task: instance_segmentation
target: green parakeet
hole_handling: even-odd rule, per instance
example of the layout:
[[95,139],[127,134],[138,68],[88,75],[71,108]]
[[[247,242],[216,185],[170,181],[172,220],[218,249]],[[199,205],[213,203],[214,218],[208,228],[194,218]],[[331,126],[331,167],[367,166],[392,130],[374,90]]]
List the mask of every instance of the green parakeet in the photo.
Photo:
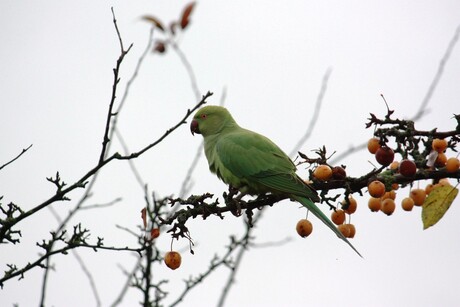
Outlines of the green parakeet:
[[190,127],[192,133],[202,134],[204,138],[204,149],[208,162],[210,170],[226,183],[240,191],[240,196],[246,194],[255,195],[269,193],[285,195],[301,203],[327,226],[340,238],[346,242],[356,253],[360,254],[336,227],[314,203],[320,200],[315,190],[307,184],[295,173],[296,167],[289,157],[275,144],[264,136],[239,126],[226,108],[218,106],[204,106],[195,114]]

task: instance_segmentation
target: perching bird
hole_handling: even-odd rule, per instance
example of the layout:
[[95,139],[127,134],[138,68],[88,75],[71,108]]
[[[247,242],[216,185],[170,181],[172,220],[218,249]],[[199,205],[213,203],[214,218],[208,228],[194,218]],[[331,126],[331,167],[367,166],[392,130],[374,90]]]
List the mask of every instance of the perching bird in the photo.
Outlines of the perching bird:
[[191,123],[190,128],[192,133],[202,134],[204,138],[204,149],[211,172],[215,173],[220,179],[230,186],[239,190],[240,196],[248,194],[255,195],[270,193],[287,196],[302,204],[326,225],[340,238],[346,242],[356,253],[360,254],[336,227],[314,203],[320,200],[315,190],[307,184],[295,173],[296,167],[289,157],[275,144],[264,136],[239,126],[226,108],[218,106],[206,106],[197,111]]

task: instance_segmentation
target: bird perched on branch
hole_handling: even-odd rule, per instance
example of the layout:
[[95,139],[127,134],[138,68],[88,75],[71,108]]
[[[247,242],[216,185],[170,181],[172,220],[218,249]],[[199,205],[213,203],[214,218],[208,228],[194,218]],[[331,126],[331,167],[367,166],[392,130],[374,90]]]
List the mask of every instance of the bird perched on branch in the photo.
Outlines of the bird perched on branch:
[[269,193],[286,196],[302,204],[351,247],[357,254],[361,255],[336,227],[314,203],[320,201],[317,192],[296,174],[296,167],[289,157],[274,143],[264,136],[252,131],[240,127],[226,108],[218,106],[205,106],[196,112],[190,126],[192,134],[201,134],[204,138],[204,149],[208,162],[210,171],[214,173],[223,181],[240,192],[237,199],[247,194],[254,195]]

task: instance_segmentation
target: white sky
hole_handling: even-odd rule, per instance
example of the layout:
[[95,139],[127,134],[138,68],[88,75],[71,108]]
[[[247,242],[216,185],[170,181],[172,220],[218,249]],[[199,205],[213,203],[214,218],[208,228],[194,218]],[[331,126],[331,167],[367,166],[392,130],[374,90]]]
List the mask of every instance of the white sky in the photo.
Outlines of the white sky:
[[[226,105],[241,125],[266,135],[289,152],[308,126],[324,73],[330,67],[332,71],[320,116],[313,135],[301,150],[306,153],[325,144],[330,152],[341,153],[371,137],[372,131],[363,129],[369,112],[383,116],[386,109],[380,97],[382,92],[397,116],[408,118],[417,110],[436,72],[440,60],[460,21],[460,1],[289,1],[200,1],[192,16],[192,23],[179,43],[194,69],[201,92],[211,91],[215,93],[208,103],[218,104],[223,88],[227,88]],[[147,42],[150,27],[138,18],[146,14],[156,15],[167,23],[178,16],[186,2],[165,0],[126,2],[0,1],[0,92],[0,165],[9,160],[29,145],[34,145],[22,158],[0,172],[0,193],[3,205],[13,201],[26,210],[51,197],[55,188],[44,179],[59,171],[65,182],[72,183],[94,166],[98,159],[112,83],[112,70],[120,50],[109,10],[114,7],[125,45],[135,43],[122,68],[122,89]],[[369,212],[365,198],[359,198],[359,209],[352,219],[358,231],[352,242],[365,257],[361,259],[313,217],[314,233],[307,239],[300,239],[295,232],[295,223],[306,214],[295,203],[283,202],[269,209],[254,233],[258,243],[277,242],[290,236],[291,241],[280,247],[253,248],[246,254],[226,306],[455,306],[458,302],[460,242],[457,237],[460,201],[456,200],[441,222],[423,232],[418,207],[411,214],[398,209],[392,217]],[[179,120],[195,100],[186,71],[176,54],[169,52],[164,56],[148,55],[120,118],[120,128],[131,150],[137,150],[154,140]],[[135,239],[116,228],[115,223],[135,230],[141,221],[139,212],[144,205],[143,194],[126,162],[114,162],[102,171],[91,200],[95,203],[108,202],[120,196],[124,199],[116,206],[105,210],[81,212],[71,223],[81,222],[92,231],[92,238],[103,236],[107,245],[135,245]],[[183,250],[183,266],[172,272],[164,266],[157,267],[154,278],[170,280],[167,287],[172,299],[183,290],[183,280],[204,271],[215,253],[223,254],[230,234],[243,234],[243,220],[228,215],[223,221],[217,218],[190,221],[188,225],[196,244],[195,255],[188,254],[186,240],[175,243],[175,248]],[[177,194],[201,138],[191,136],[186,124],[158,146],[135,161],[143,178],[158,196]],[[429,105],[429,113],[415,126],[421,129],[451,130],[456,126],[451,115],[459,112],[460,46],[456,46]],[[87,281],[74,257],[61,255],[53,258],[56,269],[50,276],[47,300],[48,306],[92,306],[96,304]],[[136,259],[127,253],[81,251],[81,255],[94,274],[103,306],[111,305],[125,280],[118,263],[130,270]],[[34,243],[46,239],[58,223],[46,209],[20,225],[23,237],[20,245],[0,247],[0,271],[6,270],[5,264],[13,262],[20,266],[36,258],[40,251]],[[7,281],[0,295],[0,305],[34,306],[39,300],[42,271],[38,269],[26,274],[24,281]],[[187,297],[184,306],[215,306],[229,272],[223,267]],[[207,171],[206,161],[202,160],[197,167],[192,194],[210,192],[220,196],[227,187]],[[358,176],[372,169],[373,156],[363,151],[343,160],[349,174]],[[134,306],[142,299],[138,291],[130,290],[122,305]],[[53,205],[63,216],[73,206],[73,201]],[[158,242],[165,251],[169,248],[169,236],[163,233]],[[399,190],[398,201],[408,194],[408,190]],[[70,196],[76,201],[82,192],[74,192]]]

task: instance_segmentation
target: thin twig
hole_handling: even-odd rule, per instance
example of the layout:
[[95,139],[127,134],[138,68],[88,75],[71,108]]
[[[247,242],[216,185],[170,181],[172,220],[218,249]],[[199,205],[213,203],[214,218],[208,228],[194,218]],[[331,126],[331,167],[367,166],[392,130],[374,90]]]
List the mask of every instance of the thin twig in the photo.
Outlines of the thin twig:
[[121,53],[116,63],[116,67],[113,71],[114,76],[114,80],[112,88],[112,93],[108,111],[103,139],[101,152],[99,160],[99,165],[102,164],[106,155],[107,149],[108,144],[110,141],[109,137],[110,125],[112,118],[118,114],[114,113],[113,110],[116,97],[117,88],[120,80],[119,76],[121,63],[126,55],[130,50],[133,45],[132,43],[125,51],[123,46],[123,42],[119,31],[113,8],[112,9],[113,21],[117,34],[120,44]]
[[417,112],[412,119],[414,121],[419,119],[423,116],[425,112],[429,102],[443,74],[445,66],[450,57],[453,50],[459,39],[460,35],[460,24],[456,29],[456,30],[447,47],[444,54],[439,63],[437,71],[433,79]]
[[30,145],[26,148],[21,151],[21,153],[14,158],[8,162],[4,164],[1,167],[0,165],[0,170],[4,169],[3,168],[17,160],[19,158],[32,147],[33,144]]
[[310,121],[310,123],[307,128],[306,133],[302,136],[289,155],[289,156],[293,157],[308,139],[311,135],[313,131],[317,121],[319,117],[319,113],[321,109],[322,102],[327,89],[328,81],[331,73],[331,69],[329,67],[323,76],[321,88],[316,101],[314,112]]

